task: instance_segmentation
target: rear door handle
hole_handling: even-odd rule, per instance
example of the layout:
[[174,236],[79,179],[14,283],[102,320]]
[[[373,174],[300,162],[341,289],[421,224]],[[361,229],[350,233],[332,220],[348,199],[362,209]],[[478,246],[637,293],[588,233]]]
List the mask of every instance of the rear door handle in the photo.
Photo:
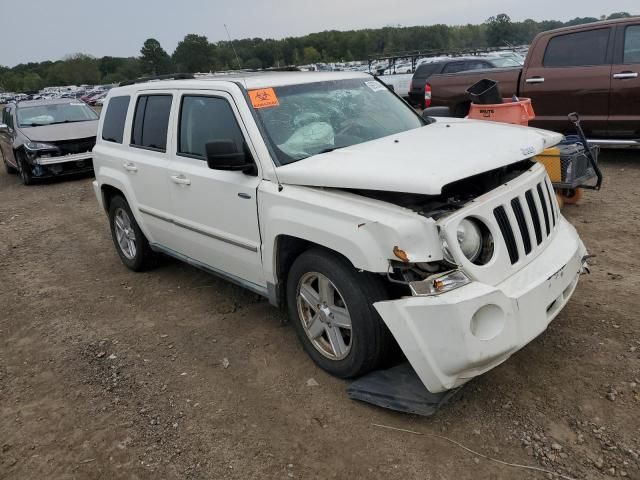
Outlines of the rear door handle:
[[191,185],[191,180],[183,175],[173,175],[175,176],[171,176],[171,179],[175,184],[187,186]]
[[545,82],[545,78],[541,77],[533,77],[525,80],[526,83],[529,84],[540,84]]
[[138,171],[138,169],[133,162],[125,162],[124,161],[123,166],[127,171],[132,172],[134,173]]
[[639,74],[636,72],[623,72],[615,74],[613,76],[614,79],[625,79],[638,78]]

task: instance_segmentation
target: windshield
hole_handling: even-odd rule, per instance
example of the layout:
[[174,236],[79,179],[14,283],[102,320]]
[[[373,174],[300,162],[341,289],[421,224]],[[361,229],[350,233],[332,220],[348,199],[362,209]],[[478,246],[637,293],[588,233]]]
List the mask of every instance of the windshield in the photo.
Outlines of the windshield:
[[254,107],[266,130],[269,139],[281,165],[291,163],[315,155],[377,139],[424,126],[424,122],[419,115],[376,80],[364,78],[287,86],[270,89],[257,90],[249,92]]
[[17,118],[20,127],[32,127],[37,126],[98,120],[97,114],[83,102],[73,102],[61,104],[52,104],[29,107],[18,107],[17,112]]

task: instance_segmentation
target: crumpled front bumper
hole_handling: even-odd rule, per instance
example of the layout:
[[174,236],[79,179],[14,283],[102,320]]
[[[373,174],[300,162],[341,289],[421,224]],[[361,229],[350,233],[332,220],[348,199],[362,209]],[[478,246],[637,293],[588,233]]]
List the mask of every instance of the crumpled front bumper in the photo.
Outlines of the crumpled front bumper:
[[562,217],[554,239],[537,258],[515,274],[496,286],[475,282],[453,291],[432,297],[411,297],[373,304],[393,334],[414,369],[429,391],[436,393],[457,387],[500,364],[543,332],[566,304],[576,288],[583,266],[583,261],[587,251],[574,228]]

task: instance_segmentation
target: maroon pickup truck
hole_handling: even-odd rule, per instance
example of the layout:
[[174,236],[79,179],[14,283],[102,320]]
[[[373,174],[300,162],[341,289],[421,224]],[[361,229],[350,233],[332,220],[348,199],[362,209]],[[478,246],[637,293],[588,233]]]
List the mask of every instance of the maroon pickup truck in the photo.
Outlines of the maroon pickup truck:
[[480,79],[487,78],[498,81],[504,97],[520,96],[532,99],[536,118],[530,125],[564,133],[572,132],[572,126],[566,118],[570,112],[580,113],[585,134],[595,143],[605,146],[640,146],[640,17],[635,17],[570,27],[541,33],[534,39],[523,68],[495,69],[434,76],[429,81],[432,91],[432,106],[448,106],[454,116],[463,117],[468,113],[470,103],[466,90]]

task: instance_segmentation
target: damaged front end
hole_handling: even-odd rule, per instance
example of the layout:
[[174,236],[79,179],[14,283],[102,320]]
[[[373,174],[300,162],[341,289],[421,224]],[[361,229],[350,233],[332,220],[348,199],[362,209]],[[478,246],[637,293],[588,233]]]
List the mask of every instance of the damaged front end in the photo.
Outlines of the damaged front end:
[[92,151],[95,144],[95,137],[89,138],[45,143],[30,141],[23,144],[24,158],[22,168],[29,168],[31,176],[35,178],[44,178],[93,172]]
[[458,224],[456,239],[447,239],[441,230],[441,224],[447,217],[475,202],[479,197],[493,191],[530,171],[537,164],[529,159],[452,183],[444,187],[438,196],[376,191],[351,191],[359,195],[394,204],[411,210],[423,217],[435,220],[439,233],[443,254],[434,257],[432,261],[425,262],[412,260],[412,255],[408,254],[404,245],[395,246],[387,277],[389,282],[403,295],[423,296],[436,295],[459,288],[471,282],[472,277],[461,269],[461,262],[455,258],[454,251],[461,251],[467,260],[477,266],[487,265],[495,256],[495,248],[494,233],[488,224],[473,216],[464,219]]

